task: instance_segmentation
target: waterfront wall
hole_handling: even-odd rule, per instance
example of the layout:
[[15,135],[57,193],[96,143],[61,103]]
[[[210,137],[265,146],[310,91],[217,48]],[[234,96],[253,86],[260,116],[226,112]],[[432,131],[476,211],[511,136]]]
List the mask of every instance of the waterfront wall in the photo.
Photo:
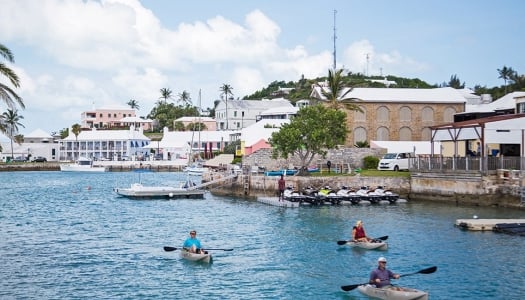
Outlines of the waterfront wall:
[[[434,201],[450,203],[457,205],[508,207],[525,208],[522,204],[520,191],[524,185],[520,178],[505,178],[500,174],[492,176],[482,176],[476,173],[468,174],[445,174],[426,173],[422,174],[413,174],[411,178],[387,177],[348,176],[313,177],[291,176],[285,177],[287,186],[293,186],[295,190],[301,191],[308,186],[318,188],[328,185],[335,189],[344,185],[353,188],[364,186],[376,187],[381,186],[398,194],[403,198],[413,201]],[[245,174],[239,176],[228,183],[224,183],[219,187],[212,188],[212,193],[238,196],[243,197],[277,196],[277,176],[269,176]]]

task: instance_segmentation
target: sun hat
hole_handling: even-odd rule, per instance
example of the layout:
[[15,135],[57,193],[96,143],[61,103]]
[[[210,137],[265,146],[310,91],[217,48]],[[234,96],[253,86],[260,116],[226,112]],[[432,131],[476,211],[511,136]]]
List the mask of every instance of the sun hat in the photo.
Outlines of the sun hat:
[[378,262],[387,262],[386,258],[384,257],[379,257]]

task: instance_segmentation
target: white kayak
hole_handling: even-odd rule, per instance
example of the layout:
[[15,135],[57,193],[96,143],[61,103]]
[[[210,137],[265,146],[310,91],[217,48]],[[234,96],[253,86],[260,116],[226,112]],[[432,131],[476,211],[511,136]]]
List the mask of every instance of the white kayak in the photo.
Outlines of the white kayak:
[[420,290],[410,288],[398,287],[391,287],[377,288],[372,285],[367,284],[356,287],[362,294],[380,299],[395,300],[428,300],[428,293]]
[[349,241],[344,245],[352,246],[350,247],[356,247],[370,250],[374,249],[375,250],[387,250],[388,248],[388,244],[384,241],[365,242],[361,242]]
[[212,261],[212,257],[211,253],[207,252],[205,254],[193,253],[183,249],[181,249],[180,253],[180,257],[187,260],[194,261],[198,262],[209,263]]

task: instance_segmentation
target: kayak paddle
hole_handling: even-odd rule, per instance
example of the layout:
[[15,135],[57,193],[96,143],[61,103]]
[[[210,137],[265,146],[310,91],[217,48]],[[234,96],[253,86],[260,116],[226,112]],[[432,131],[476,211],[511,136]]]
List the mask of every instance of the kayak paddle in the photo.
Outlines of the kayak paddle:
[[[164,246],[164,250],[169,252],[170,251],[174,251],[182,248],[171,247],[169,246]],[[231,248],[227,249],[219,248],[205,248],[205,250],[216,250],[229,251],[233,251],[233,249]]]
[[[404,277],[413,275],[418,274],[429,274],[433,273],[437,270],[437,266],[432,266],[434,267],[431,267],[412,273],[400,275],[400,277]],[[351,285],[341,286],[341,289],[345,291],[350,291],[362,285],[368,284],[370,282],[365,282],[367,283],[355,284]]]
[[[375,240],[380,240],[384,241],[388,239],[388,236],[383,236],[378,238],[372,239]],[[350,241],[341,240],[336,242],[338,243],[336,244],[341,245],[343,245],[347,243],[348,242]]]

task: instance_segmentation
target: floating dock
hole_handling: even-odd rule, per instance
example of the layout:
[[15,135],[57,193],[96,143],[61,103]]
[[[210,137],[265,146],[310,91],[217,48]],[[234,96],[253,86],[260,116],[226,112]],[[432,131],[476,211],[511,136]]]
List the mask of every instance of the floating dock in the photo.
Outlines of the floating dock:
[[277,197],[257,197],[257,201],[263,203],[275,206],[284,207],[299,207],[299,202],[293,202],[285,200],[279,201],[279,198]]
[[[507,227],[511,228],[515,227],[518,228],[525,227],[525,219],[478,219],[472,218],[474,219],[457,219],[455,225],[456,226],[462,229],[473,231],[498,231],[498,227]],[[500,226],[504,224],[506,226]]]

